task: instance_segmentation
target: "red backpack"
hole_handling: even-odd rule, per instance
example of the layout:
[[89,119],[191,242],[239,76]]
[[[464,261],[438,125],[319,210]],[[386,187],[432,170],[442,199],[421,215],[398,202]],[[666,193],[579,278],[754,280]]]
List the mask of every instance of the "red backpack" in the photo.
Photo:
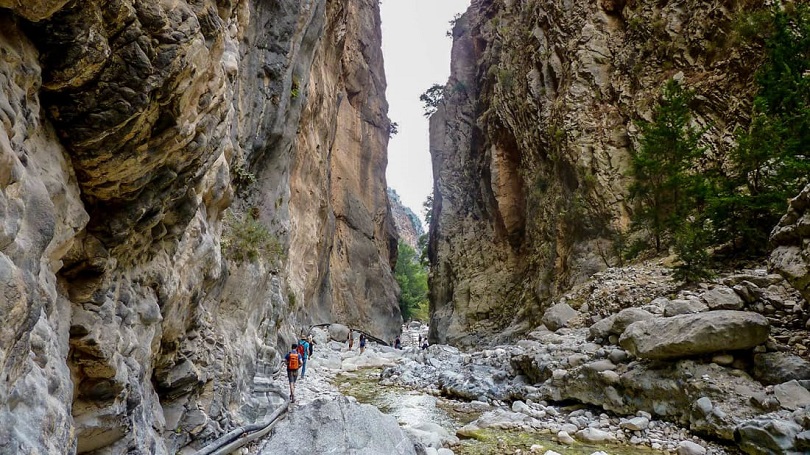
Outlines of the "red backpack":
[[287,366],[288,370],[295,370],[299,369],[300,366],[299,355],[296,351],[292,351],[288,354],[289,356],[288,362]]
[[302,344],[298,344],[297,351],[301,359],[303,359],[305,356],[305,352],[304,347]]

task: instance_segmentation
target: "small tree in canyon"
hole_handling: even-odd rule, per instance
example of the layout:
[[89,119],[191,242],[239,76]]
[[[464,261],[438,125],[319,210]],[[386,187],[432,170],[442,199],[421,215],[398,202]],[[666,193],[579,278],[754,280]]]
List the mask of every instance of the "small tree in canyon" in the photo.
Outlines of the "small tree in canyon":
[[787,208],[787,200],[795,196],[808,181],[810,174],[810,161],[807,148],[810,143],[810,5],[793,3],[775,7],[767,14],[756,16],[756,31],[764,42],[766,53],[765,61],[756,74],[758,90],[754,99],[750,127],[738,136],[738,146],[730,153],[731,170],[718,184],[720,190],[709,206],[714,224],[717,228],[717,242],[730,244],[736,252],[751,256],[758,256],[767,252],[769,234]]
[[398,246],[398,256],[395,271],[395,278],[400,287],[401,292],[399,302],[403,319],[407,320],[416,318],[425,320],[428,306],[428,298],[427,273],[420,261],[417,252],[407,244],[400,240]]
[[630,197],[636,204],[633,220],[635,228],[646,229],[656,250],[660,252],[666,240],[671,238],[674,228],[684,220],[697,199],[698,176],[690,170],[695,160],[702,152],[698,141],[704,132],[691,126],[691,112],[688,105],[694,95],[692,91],[685,90],[675,79],[670,79],[665,86],[652,122],[639,122],[642,134],[639,149],[632,155],[631,170],[634,181],[630,188]]

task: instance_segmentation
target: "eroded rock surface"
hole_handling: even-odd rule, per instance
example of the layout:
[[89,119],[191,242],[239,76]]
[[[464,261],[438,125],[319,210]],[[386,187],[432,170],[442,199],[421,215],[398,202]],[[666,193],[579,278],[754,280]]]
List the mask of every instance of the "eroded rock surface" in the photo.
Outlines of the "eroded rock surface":
[[734,130],[747,122],[757,50],[732,46],[726,38],[741,9],[722,1],[604,2],[535,0],[515,2],[476,0],[453,28],[452,72],[437,112],[431,117],[431,144],[435,181],[430,245],[432,322],[430,340],[471,345],[496,338],[503,330],[525,332],[539,323],[543,313],[558,297],[597,272],[621,262],[613,253],[610,232],[625,231],[629,224],[629,153],[639,136],[637,120],[650,119],[654,103],[667,79],[674,77],[697,94],[692,109],[695,124],[707,127],[705,142],[711,156],[721,160],[733,143]]
[[397,246],[385,190],[384,168],[388,126],[377,1],[301,2],[94,0],[80,3],[59,1],[0,2],[0,214],[0,307],[5,327],[0,332],[0,453],[175,453],[185,446],[190,450],[236,426],[258,420],[277,404],[267,381],[280,367],[280,354],[308,324],[337,320],[390,339],[401,330],[392,267]]
[[348,453],[360,455],[394,454],[399,455],[416,455],[414,445],[398,425],[394,417],[383,414],[376,408],[370,405],[353,403],[343,396],[336,399],[323,399],[315,401],[299,409],[295,409],[275,427],[268,440],[259,451],[259,455],[270,455],[283,453],[293,455],[299,454],[304,455],[320,453]]

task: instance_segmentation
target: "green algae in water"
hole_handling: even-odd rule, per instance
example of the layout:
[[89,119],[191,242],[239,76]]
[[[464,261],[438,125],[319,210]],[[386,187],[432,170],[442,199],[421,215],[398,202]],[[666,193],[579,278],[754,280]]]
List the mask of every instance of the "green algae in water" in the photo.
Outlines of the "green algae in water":
[[470,433],[471,438],[461,440],[460,444],[450,447],[456,455],[479,455],[502,454],[513,454],[520,450],[524,453],[531,453],[530,448],[534,445],[540,445],[543,449],[536,453],[542,454],[549,449],[564,455],[589,455],[601,451],[611,455],[631,455],[662,454],[663,452],[650,449],[642,446],[608,445],[594,445],[576,442],[570,446],[560,444],[552,440],[552,435],[548,433],[528,432],[487,428],[474,431]]
[[[364,369],[354,373],[340,375],[335,379],[342,394],[355,397],[359,402],[373,405],[385,413],[395,416],[401,424],[412,424],[416,422],[429,420],[440,425],[454,433],[460,428],[480,417],[484,410],[476,410],[455,401],[434,397],[425,393],[395,386],[384,386],[379,383],[379,375],[382,369]],[[563,455],[589,455],[601,451],[611,455],[652,455],[665,453],[644,446],[611,444],[607,445],[596,445],[577,442],[570,446],[560,444],[553,440],[553,435],[548,432],[531,432],[490,428],[473,431],[458,444],[450,447],[456,455],[514,454],[519,450],[523,453],[528,453],[533,444],[542,446],[541,454],[550,449]]]

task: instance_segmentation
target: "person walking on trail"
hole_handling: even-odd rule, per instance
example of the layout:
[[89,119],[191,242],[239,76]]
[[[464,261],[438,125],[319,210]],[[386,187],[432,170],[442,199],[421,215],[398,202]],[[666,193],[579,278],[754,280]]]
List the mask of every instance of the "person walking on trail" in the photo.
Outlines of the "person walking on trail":
[[305,338],[301,338],[298,345],[298,351],[301,355],[302,361],[301,372],[300,376],[303,380],[306,370],[306,366],[309,358],[310,352],[310,344]]
[[291,351],[286,354],[284,361],[286,363],[290,392],[290,401],[293,402],[295,401],[294,393],[295,389],[295,384],[298,378],[298,371],[302,363],[297,349],[299,344],[293,342],[291,346]]
[[347,338],[348,344],[348,350],[350,351],[352,350],[354,337],[353,336],[353,332],[350,328],[349,333]]
[[402,349],[401,340],[399,336],[398,335],[395,339],[394,346],[395,349]]
[[366,337],[364,333],[361,333],[359,339],[360,354],[362,354],[364,351],[366,344],[367,340]]

